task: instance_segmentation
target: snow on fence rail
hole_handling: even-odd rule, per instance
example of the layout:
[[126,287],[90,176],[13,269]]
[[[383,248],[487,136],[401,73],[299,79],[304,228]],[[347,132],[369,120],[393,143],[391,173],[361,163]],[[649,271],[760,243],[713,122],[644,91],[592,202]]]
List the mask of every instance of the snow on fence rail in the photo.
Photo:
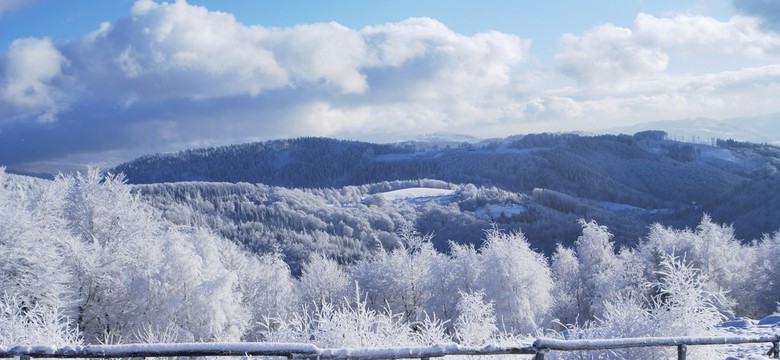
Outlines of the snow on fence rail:
[[320,348],[311,344],[287,343],[202,343],[156,344],[94,345],[68,347],[32,346],[19,345],[8,347],[0,346],[0,358],[20,357],[20,359],[41,358],[115,358],[140,357],[218,356],[274,356],[292,359],[351,360],[407,359],[417,358],[424,359],[454,355],[535,355],[535,359],[542,360],[549,351],[584,351],[647,347],[678,347],[678,359],[686,359],[687,346],[744,344],[755,343],[771,343],[772,347],[767,355],[780,359],[780,334],[773,335],[721,337],[671,337],[570,340],[538,338],[531,344],[515,347],[504,347],[492,345],[481,347],[469,347],[456,344],[441,344],[424,347],[368,348]]

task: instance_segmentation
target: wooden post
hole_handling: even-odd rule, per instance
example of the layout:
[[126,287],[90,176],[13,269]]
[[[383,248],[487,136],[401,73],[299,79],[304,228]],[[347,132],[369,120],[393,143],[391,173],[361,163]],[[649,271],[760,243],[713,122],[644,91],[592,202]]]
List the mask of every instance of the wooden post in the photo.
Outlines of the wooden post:
[[677,346],[678,358],[678,360],[686,360],[687,352],[687,345],[685,344],[681,344]]

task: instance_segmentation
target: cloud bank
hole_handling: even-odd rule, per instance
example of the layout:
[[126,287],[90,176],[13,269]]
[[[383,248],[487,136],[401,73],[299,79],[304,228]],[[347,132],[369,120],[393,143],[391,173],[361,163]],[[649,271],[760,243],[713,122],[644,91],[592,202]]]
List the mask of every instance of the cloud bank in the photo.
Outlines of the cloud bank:
[[[580,34],[562,34],[559,50],[551,64],[535,65],[530,39],[493,31],[464,36],[432,18],[419,18],[353,29],[334,23],[313,23],[281,28],[242,24],[231,15],[180,1],[170,3],[138,0],[125,18],[106,24],[72,42],[57,44],[46,38],[16,39],[0,57],[0,163],[13,164],[80,153],[139,148],[157,149],[173,146],[193,146],[299,136],[333,136],[370,139],[387,133],[410,134],[444,130],[486,136],[500,136],[520,132],[572,130],[614,126],[629,118],[636,122],[676,117],[745,115],[737,110],[764,112],[780,111],[770,95],[780,85],[780,36],[765,25],[772,20],[751,15],[746,0],[743,13],[724,22],[710,17],[682,14],[659,17],[639,13],[630,29],[608,24],[598,25]],[[676,72],[677,59],[698,60],[699,53],[717,69],[705,72]],[[719,58],[739,59],[739,66],[730,66]]]

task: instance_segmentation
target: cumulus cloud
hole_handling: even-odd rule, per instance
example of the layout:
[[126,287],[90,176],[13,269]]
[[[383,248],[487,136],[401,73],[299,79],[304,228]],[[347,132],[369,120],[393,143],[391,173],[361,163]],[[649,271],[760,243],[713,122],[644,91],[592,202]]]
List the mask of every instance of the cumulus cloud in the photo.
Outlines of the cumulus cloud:
[[63,92],[58,86],[58,81],[62,74],[62,68],[67,65],[67,61],[48,39],[25,38],[16,40],[12,42],[4,59],[3,79],[0,83],[0,102],[5,110],[0,110],[0,114],[9,119],[27,117],[43,122],[53,121],[56,116],[66,105],[66,100]]
[[[94,87],[105,88],[101,93],[135,100],[183,97],[206,98],[241,95],[257,96],[270,91],[288,88],[309,88],[333,96],[365,93],[381,83],[371,84],[370,74],[389,69],[397,71],[415,71],[404,67],[427,65],[433,72],[427,79],[438,80],[446,79],[451,83],[490,86],[508,84],[510,67],[525,57],[529,43],[514,36],[493,32],[467,36],[457,34],[435,20],[422,18],[356,30],[333,23],[306,24],[288,28],[268,28],[257,25],[249,26],[240,23],[230,14],[211,11],[182,1],[158,4],[149,0],[139,0],[133,7],[130,16],[91,34],[69,48],[68,54],[77,59],[84,76],[92,78]],[[408,81],[423,82],[427,77],[419,77]]]
[[587,31],[580,35],[566,34],[561,38],[562,47],[555,58],[560,62],[559,69],[562,73],[575,79],[581,86],[592,87],[604,87],[623,86],[628,80],[643,77],[652,77],[664,72],[668,67],[671,60],[670,53],[674,51],[694,52],[704,50],[711,50],[751,57],[776,56],[780,48],[780,38],[779,34],[763,31],[757,18],[736,15],[727,21],[720,21],[711,17],[683,14],[667,17],[659,17],[640,13],[636,17],[632,28],[617,27],[611,24],[600,25]]
[[627,79],[640,74],[661,72],[666,69],[669,59],[668,55],[653,47],[644,46],[636,41],[636,37],[632,29],[618,27],[608,23],[589,30],[579,36],[571,34],[565,34],[561,39],[562,49],[555,57],[560,63],[560,71],[564,74],[576,79],[580,85],[590,87],[611,86],[618,85]]
[[582,105],[571,98],[563,96],[552,96],[538,97],[530,98],[525,104],[523,110],[525,116],[533,120],[546,120],[577,119],[582,115],[583,111]]

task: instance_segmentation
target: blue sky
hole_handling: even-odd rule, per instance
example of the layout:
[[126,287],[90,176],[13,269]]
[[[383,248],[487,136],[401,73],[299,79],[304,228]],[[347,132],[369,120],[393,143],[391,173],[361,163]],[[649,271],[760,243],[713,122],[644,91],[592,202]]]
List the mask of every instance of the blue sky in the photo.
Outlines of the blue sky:
[[488,137],[547,131],[591,131],[658,120],[698,117],[723,119],[780,112],[775,96],[780,85],[780,2],[771,0],[605,1],[381,1],[304,1],[196,0],[172,2],[145,0],[5,0],[0,3],[0,163],[17,167],[35,162],[53,168],[75,162],[93,162],[104,166],[144,153],[296,136],[323,136],[367,140],[397,140],[440,131]]

